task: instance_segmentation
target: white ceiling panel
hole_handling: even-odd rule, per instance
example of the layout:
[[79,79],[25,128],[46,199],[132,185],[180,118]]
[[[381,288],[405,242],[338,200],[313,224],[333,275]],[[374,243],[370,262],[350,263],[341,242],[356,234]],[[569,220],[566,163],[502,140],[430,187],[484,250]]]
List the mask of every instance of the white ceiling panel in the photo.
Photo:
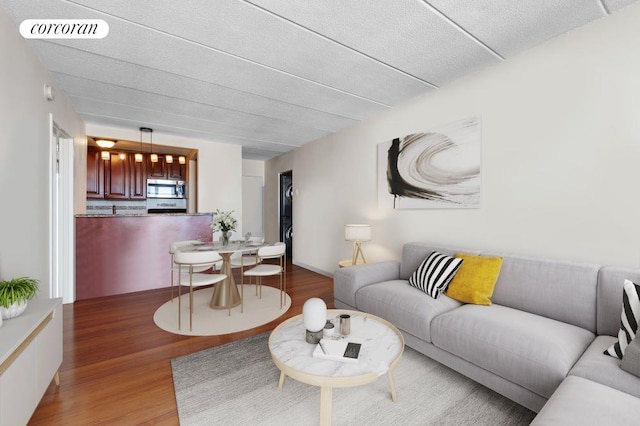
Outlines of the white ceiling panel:
[[[296,133],[294,129],[286,129],[286,131],[279,129],[256,126],[251,128],[250,121],[241,127],[190,116],[173,114],[166,111],[155,110],[151,108],[143,108],[126,105],[72,97],[72,102],[81,113],[95,116],[102,115],[107,117],[128,119],[142,123],[153,121],[164,123],[171,127],[178,128],[189,128],[202,133],[217,135],[221,138],[228,137],[267,142],[286,145],[293,147],[299,146],[308,141],[301,141],[304,136],[303,132]],[[318,133],[316,139],[324,135],[326,133]]]
[[419,0],[349,0],[337,2],[327,1],[251,0],[248,1],[287,19],[300,24],[337,42],[350,47],[367,55],[424,80],[440,86],[480,67],[499,62],[500,58],[462,31],[423,2]]
[[427,0],[445,15],[504,57],[508,57],[605,15],[605,11],[599,0],[548,0],[526,1],[490,0]]
[[[296,137],[290,142],[301,144],[321,137],[329,133],[329,131],[300,126],[294,123],[245,113],[204,104],[112,85],[81,78],[57,74],[57,79],[65,87],[65,91],[71,98],[74,105],[81,114],[86,111],[81,107],[89,101],[94,101],[147,109],[151,111],[165,112],[178,116],[183,116],[206,120],[235,127],[238,131],[247,130],[255,134],[251,137],[258,138],[261,132],[280,134],[285,134],[289,137]],[[87,92],[91,93],[90,99],[84,97]]]
[[614,11],[635,3],[638,0],[603,0],[604,3],[608,11]]
[[[296,76],[385,104],[392,104],[433,87],[429,84],[344,46],[331,41],[315,33],[295,25],[248,3],[235,0],[194,0],[177,2],[173,0],[149,0],[134,2],[123,0],[113,1],[77,0],[73,2],[82,4],[96,10],[210,47],[218,51]],[[140,7],[146,7],[147,13],[139,14]],[[239,28],[252,28],[254,31],[238,31]],[[186,15],[183,10],[190,10]]]
[[637,1],[623,0],[385,0],[301,1],[279,0],[112,0],[0,0],[0,13],[8,13],[17,28],[24,19],[104,19],[110,26],[108,37],[98,40],[27,41],[87,122],[125,128],[151,127],[157,132],[241,145],[244,158],[265,160],[371,117],[411,98],[424,94],[482,67],[498,63],[519,52]]
[[[225,143],[239,145],[243,148],[255,148],[269,150],[278,155],[296,147],[284,144],[274,144],[269,142],[246,139],[229,136],[225,137],[196,129],[192,128],[180,127],[168,125],[164,122],[146,121],[155,133],[161,133],[170,135],[183,136],[199,139],[209,140],[220,143]],[[81,115],[92,123],[101,125],[125,128],[131,128],[137,131],[140,126],[139,121],[132,118],[110,117],[102,115],[97,116],[87,113]]]
[[[287,121],[322,130],[336,131],[357,122],[361,117],[349,118],[283,102],[278,100],[263,97],[213,84],[179,76],[154,69],[116,60],[101,56],[87,53],[55,44],[38,41],[33,43],[36,53],[55,75],[76,76],[121,87],[130,88],[138,90],[191,101],[270,118]],[[91,90],[87,89],[84,97],[91,97]],[[61,78],[59,80],[63,88],[67,81]],[[77,67],[80,62],[83,67]]]

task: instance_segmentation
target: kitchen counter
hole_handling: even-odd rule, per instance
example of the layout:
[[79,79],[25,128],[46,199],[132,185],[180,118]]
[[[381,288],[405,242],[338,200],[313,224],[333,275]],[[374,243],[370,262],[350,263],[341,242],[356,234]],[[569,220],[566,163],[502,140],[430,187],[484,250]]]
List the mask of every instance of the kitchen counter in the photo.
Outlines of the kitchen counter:
[[76,215],[76,299],[79,300],[167,287],[171,285],[171,264],[169,246],[172,242],[188,240],[211,239],[212,231],[209,225],[213,217],[213,213],[181,214],[128,214],[106,215]]
[[136,217],[159,216],[207,216],[212,217],[213,213],[156,213],[152,214],[144,213],[124,213],[122,214],[76,214],[75,217],[77,218],[86,217],[90,218],[101,217],[105,218],[122,217]]

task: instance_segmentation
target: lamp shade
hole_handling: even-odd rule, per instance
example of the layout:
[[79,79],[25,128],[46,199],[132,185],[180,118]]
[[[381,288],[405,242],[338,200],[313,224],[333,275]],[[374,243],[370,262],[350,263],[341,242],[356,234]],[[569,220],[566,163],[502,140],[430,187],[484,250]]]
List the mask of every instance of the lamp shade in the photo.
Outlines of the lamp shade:
[[326,316],[327,310],[325,302],[319,298],[310,298],[303,304],[303,320],[306,330],[313,332],[318,332],[324,329],[327,318]]
[[345,227],[345,240],[348,241],[358,242],[371,241],[371,226],[364,224],[346,224]]

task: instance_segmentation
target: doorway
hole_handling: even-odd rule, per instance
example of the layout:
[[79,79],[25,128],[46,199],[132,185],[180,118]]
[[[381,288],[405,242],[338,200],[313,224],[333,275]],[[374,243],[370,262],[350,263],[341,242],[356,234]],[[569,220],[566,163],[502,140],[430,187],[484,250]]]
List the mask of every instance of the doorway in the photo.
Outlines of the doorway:
[[280,224],[280,240],[286,244],[286,254],[289,259],[292,259],[292,253],[293,237],[292,233],[293,213],[293,184],[292,171],[288,171],[280,174],[280,216],[279,220]]
[[74,237],[73,214],[73,139],[53,121],[53,117],[50,113],[51,167],[50,218],[50,245],[49,249],[50,255],[50,284],[49,293],[51,298],[62,297],[64,303],[72,303],[75,299]]

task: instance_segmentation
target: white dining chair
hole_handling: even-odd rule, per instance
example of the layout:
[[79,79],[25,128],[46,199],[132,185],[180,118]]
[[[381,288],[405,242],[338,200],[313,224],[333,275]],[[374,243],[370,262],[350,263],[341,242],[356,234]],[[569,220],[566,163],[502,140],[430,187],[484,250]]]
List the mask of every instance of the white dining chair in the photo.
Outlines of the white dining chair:
[[194,287],[198,287],[215,284],[227,278],[226,274],[217,274],[197,272],[195,271],[206,266],[211,269],[211,265],[222,260],[220,256],[216,251],[181,251],[179,250],[174,253],[174,260],[178,267],[178,281],[179,279],[178,294],[179,307],[178,312],[178,328],[181,329],[181,286],[189,286],[190,329],[192,331],[193,315],[193,293]]
[[[259,262],[257,255],[257,246],[264,243],[264,237],[251,237],[249,240],[249,244],[256,244],[256,249],[245,254],[244,252],[237,252],[233,253],[230,259],[230,264],[232,268],[240,268],[241,274],[241,283],[244,283],[244,268],[256,266]],[[256,287],[256,296],[258,292],[257,284]],[[249,284],[253,284],[250,281]]]
[[[171,302],[174,298],[174,293],[173,289],[175,280],[175,275],[178,271],[178,266],[174,260],[176,251],[180,249],[190,246],[202,245],[202,242],[198,240],[186,240],[184,241],[180,241],[174,242],[170,244],[169,251],[171,259]],[[222,261],[218,262],[204,265],[194,268],[194,272],[203,272],[209,269],[219,270],[222,263]]]
[[[282,309],[284,299],[284,304],[286,304],[286,278],[284,275],[285,270],[284,259],[286,249],[286,245],[282,244],[278,244],[271,246],[266,246],[258,248],[257,257],[258,263],[255,267],[244,272],[244,276],[257,277],[257,285],[259,288],[259,296],[261,299],[262,285],[262,277],[269,276],[279,275],[280,301],[280,308]],[[278,259],[278,264],[266,263],[263,261],[267,259]]]

